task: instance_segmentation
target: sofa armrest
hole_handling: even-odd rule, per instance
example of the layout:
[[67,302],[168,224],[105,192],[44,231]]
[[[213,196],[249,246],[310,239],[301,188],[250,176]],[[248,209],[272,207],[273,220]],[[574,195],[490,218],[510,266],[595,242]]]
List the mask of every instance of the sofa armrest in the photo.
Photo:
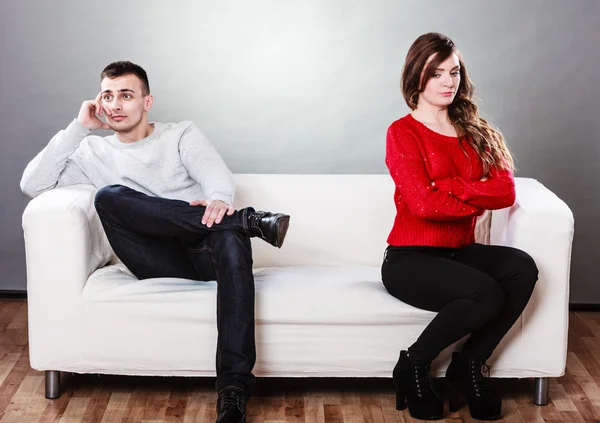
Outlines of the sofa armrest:
[[25,240],[27,267],[28,294],[42,292],[46,295],[79,295],[91,273],[112,259],[113,254],[94,207],[93,201],[96,190],[92,185],[78,185],[50,190],[33,199],[26,207],[22,220]]
[[[48,357],[60,357],[64,360],[76,361],[79,357],[79,311],[80,295],[90,274],[111,260],[114,256],[93,205],[93,201],[96,189],[89,185],[79,185],[49,190],[30,201],[23,214],[22,221],[25,241],[29,321],[30,355],[32,367],[41,370],[52,370],[52,363],[43,362]],[[55,354],[47,352],[56,348],[62,350]]]
[[527,178],[516,178],[516,202],[512,207],[493,212],[490,240],[491,244],[510,246],[524,251],[533,257],[539,270],[539,278],[531,298],[520,320],[515,324],[522,325],[521,345],[523,368],[531,370],[552,368],[552,374],[546,374],[540,370],[540,377],[551,376],[560,376],[564,373],[566,362],[568,327],[569,286],[572,243],[574,231],[574,220],[572,212],[566,204],[552,192],[536,180]]

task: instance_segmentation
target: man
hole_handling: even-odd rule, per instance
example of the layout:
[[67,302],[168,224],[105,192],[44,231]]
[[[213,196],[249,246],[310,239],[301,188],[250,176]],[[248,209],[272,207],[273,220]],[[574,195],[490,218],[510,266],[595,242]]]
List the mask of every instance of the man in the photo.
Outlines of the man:
[[[251,208],[236,211],[233,206],[235,186],[230,172],[214,147],[193,123],[148,123],[147,114],[153,104],[146,72],[139,66],[130,62],[115,62],[107,66],[101,74],[101,90],[95,99],[83,102],[78,117],[64,130],[60,131],[28,165],[21,180],[21,191],[32,197],[55,187],[85,183],[92,184],[99,189],[95,198],[95,206],[112,248],[129,270],[140,279],[159,277],[177,277],[204,281],[218,280],[218,288],[216,386],[219,397],[217,405],[218,422],[245,422],[246,403],[254,384],[254,377],[251,372],[255,362],[254,315],[254,287],[250,237],[256,235],[280,249],[286,234],[290,217],[286,215],[258,212]],[[88,134],[95,129],[113,129],[113,136],[103,137]]]

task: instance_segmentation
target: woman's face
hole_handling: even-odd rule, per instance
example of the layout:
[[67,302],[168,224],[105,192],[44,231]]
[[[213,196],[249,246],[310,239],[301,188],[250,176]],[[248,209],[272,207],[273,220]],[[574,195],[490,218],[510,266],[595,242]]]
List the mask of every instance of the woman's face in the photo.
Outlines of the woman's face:
[[[458,56],[453,52],[448,58],[437,67],[433,76],[428,81],[423,92],[419,94],[419,104],[423,103],[438,107],[447,107],[453,102],[460,83],[460,64]],[[435,55],[429,56],[426,67]]]

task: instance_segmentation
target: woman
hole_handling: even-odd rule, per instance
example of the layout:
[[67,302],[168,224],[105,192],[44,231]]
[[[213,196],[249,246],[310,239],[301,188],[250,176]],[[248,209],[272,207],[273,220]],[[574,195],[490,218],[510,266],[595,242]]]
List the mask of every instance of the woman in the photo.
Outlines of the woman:
[[409,49],[402,75],[402,92],[411,112],[391,125],[387,133],[386,163],[396,186],[395,201],[397,212],[382,267],[382,280],[388,292],[406,304],[438,313],[412,346],[402,352],[393,373],[397,391],[397,409],[404,409],[407,401],[410,414],[419,419],[437,419],[442,417],[444,402],[433,386],[430,374],[430,363],[445,348],[469,334],[469,338],[460,353],[454,353],[446,377],[451,387],[450,411],[458,410],[460,398],[467,397],[472,417],[478,419],[496,419],[501,417],[501,398],[489,391],[483,375],[486,361],[525,308],[538,277],[538,270],[532,258],[522,251],[507,247],[476,244],[473,239],[476,220],[484,211],[509,207],[515,200],[512,157],[500,132],[479,116],[477,107],[472,100],[473,87],[459,51],[448,37],[434,32],[419,37]]

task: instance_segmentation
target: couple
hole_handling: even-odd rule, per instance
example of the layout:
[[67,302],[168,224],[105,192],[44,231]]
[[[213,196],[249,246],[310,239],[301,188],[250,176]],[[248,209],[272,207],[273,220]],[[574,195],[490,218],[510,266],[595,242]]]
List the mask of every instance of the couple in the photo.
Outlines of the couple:
[[[447,374],[457,392],[466,393],[473,418],[500,418],[500,399],[487,390],[482,374],[485,361],[525,307],[538,275],[532,258],[519,250],[474,244],[473,235],[475,220],[486,209],[509,207],[514,200],[512,160],[501,135],[479,116],[471,98],[473,89],[460,55],[448,37],[432,33],[420,36],[410,48],[403,73],[402,91],[412,112],[389,126],[385,161],[396,184],[395,202],[398,210],[382,269],[383,283],[390,294],[414,306],[439,312],[417,341],[402,354],[392,374],[397,387],[397,408],[408,407],[414,418],[442,418],[443,401],[432,384],[428,366],[443,348],[472,332],[472,336],[461,353],[454,356]],[[83,102],[77,118],[64,130],[60,131],[26,167],[21,183],[22,191],[32,197],[56,187],[85,183],[98,187],[94,204],[114,252],[137,278],[172,277],[218,282],[216,385],[218,393],[217,422],[245,422],[246,404],[255,382],[252,370],[256,359],[254,329],[254,285],[250,237],[256,236],[278,248],[282,246],[291,216],[246,208],[237,211],[232,207],[235,188],[233,177],[216,150],[193,123],[150,123],[147,115],[153,103],[146,71],[129,61],[110,63],[100,75],[101,89],[95,99]],[[116,134],[104,138],[89,134],[96,129],[112,129]]]

